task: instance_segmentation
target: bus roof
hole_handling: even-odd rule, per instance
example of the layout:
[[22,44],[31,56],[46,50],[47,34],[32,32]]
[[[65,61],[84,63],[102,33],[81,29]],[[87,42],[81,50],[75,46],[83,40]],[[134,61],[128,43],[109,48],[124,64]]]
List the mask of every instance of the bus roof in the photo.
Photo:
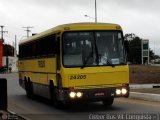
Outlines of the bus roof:
[[26,39],[20,41],[19,44],[19,45],[23,44],[39,39],[47,36],[52,35],[56,33],[60,33],[66,31],[76,31],[91,30],[121,30],[121,29],[120,25],[116,24],[108,23],[99,23],[87,22],[85,23],[75,23],[65,24],[57,26],[45,31],[30,37]]

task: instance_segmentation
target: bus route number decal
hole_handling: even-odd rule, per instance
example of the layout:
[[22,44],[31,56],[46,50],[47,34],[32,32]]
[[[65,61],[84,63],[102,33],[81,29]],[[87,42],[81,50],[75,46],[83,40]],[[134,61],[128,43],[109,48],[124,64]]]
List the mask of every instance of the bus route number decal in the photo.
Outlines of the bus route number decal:
[[86,79],[86,75],[70,75],[69,78],[71,80],[82,79]]
[[38,61],[38,65],[40,68],[44,68],[45,66],[45,61],[44,60],[40,60]]

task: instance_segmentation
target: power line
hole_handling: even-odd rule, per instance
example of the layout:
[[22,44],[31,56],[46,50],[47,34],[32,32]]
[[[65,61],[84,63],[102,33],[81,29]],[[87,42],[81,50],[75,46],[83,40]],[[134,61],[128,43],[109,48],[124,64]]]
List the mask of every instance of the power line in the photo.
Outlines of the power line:
[[26,28],[26,30],[25,30],[27,33],[27,39],[29,36],[29,32],[31,32],[30,28],[35,28],[32,26],[26,26],[28,27],[23,27],[21,28]]
[[8,31],[5,31],[3,30],[4,26],[0,26],[1,28],[1,32],[0,30],[1,34],[1,39],[4,40],[3,38],[3,34],[6,33],[8,33]]

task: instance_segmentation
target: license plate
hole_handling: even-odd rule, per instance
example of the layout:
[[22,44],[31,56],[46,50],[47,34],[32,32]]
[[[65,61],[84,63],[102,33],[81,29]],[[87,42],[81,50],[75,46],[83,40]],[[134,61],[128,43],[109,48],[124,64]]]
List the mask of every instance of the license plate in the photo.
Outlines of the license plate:
[[105,93],[103,92],[99,92],[94,94],[96,96],[105,96]]

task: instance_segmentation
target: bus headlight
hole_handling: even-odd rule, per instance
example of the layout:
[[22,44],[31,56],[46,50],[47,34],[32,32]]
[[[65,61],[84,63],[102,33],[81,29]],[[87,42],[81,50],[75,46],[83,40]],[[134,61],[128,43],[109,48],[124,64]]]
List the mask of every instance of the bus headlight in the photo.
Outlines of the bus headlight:
[[82,92],[77,92],[77,94],[76,94],[78,98],[82,97]]
[[76,93],[74,92],[70,92],[69,96],[72,98],[75,98],[76,97]]
[[119,95],[121,94],[121,90],[120,89],[116,89],[116,94]]
[[121,91],[124,96],[127,92],[128,91],[124,88],[123,87]]

